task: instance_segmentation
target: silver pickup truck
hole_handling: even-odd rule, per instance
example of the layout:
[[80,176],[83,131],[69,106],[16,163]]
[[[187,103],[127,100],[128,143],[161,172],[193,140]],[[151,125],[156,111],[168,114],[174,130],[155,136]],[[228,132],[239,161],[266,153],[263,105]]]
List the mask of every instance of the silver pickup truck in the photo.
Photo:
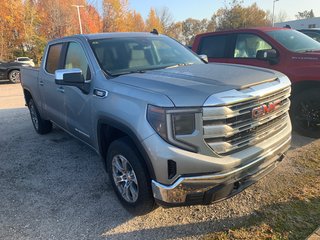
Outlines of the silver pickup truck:
[[150,212],[157,204],[170,207],[197,204],[209,204],[235,195],[274,169],[290,146],[291,134],[291,123],[288,115],[290,88],[290,80],[284,75],[275,71],[254,67],[226,64],[208,64],[182,45],[171,38],[153,33],[106,33],[90,35],[78,35],[59,39],[49,42],[46,48],[40,69],[22,69],[22,84],[26,103],[29,109],[35,130],[40,134],[50,133],[53,124],[64,130],[91,147],[102,157],[112,185],[119,199],[126,209],[137,215]]

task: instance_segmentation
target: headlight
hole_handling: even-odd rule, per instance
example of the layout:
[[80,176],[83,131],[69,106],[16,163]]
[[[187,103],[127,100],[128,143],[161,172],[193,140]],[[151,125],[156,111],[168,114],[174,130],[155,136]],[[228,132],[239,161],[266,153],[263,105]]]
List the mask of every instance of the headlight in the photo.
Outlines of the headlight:
[[[147,120],[152,127],[163,139],[171,144],[190,151],[196,152],[196,147],[192,146],[188,143],[184,142],[181,138],[192,135],[195,131],[196,127],[195,113],[199,112],[199,109],[181,109],[163,108],[149,105],[147,111]],[[175,138],[179,135],[179,139]]]
[[167,140],[167,135],[168,137],[167,130],[166,117],[166,113],[165,109],[159,107],[155,107],[155,106],[150,105],[148,106],[147,115],[147,119],[149,123],[153,128],[163,139]]
[[193,113],[174,113],[172,115],[174,135],[188,135],[193,133],[195,129],[195,114]]

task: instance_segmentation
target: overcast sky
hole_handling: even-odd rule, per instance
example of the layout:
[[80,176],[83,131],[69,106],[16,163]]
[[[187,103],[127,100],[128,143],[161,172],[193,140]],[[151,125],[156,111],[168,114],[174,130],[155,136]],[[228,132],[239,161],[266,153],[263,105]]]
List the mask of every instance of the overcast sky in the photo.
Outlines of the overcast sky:
[[[130,5],[131,9],[134,9],[142,14],[143,17],[146,18],[148,14],[150,7],[159,8],[166,6],[170,9],[171,13],[174,17],[175,21],[179,21],[184,20],[190,17],[196,19],[211,18],[212,14],[219,8],[224,6],[225,0],[129,0]],[[293,20],[296,18],[294,16],[300,11],[309,10],[313,9],[314,13],[316,17],[320,17],[320,0],[280,0],[275,3],[275,11],[276,15],[279,11],[283,11],[287,13],[287,20]],[[273,0],[244,0],[244,5],[246,6],[250,5],[255,2],[257,3],[259,7],[265,10],[268,10],[272,12]],[[95,2],[101,6],[102,0],[90,0],[87,2]]]

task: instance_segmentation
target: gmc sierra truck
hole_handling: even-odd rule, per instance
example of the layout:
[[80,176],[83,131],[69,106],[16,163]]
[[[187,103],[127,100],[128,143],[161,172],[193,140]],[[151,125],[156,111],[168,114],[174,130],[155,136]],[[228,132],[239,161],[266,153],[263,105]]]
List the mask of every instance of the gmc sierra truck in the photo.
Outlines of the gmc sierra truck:
[[221,64],[207,64],[190,50],[171,38],[153,33],[104,33],[91,35],[77,35],[50,41],[46,48],[40,69],[22,69],[22,83],[26,104],[29,108],[34,129],[40,134],[50,133],[53,124],[61,128],[94,149],[103,159],[112,185],[119,199],[126,209],[137,215],[149,213],[156,205],[170,207],[197,204],[208,204],[233,196],[273,170],[283,158],[290,145],[291,135],[291,124],[288,112],[290,104],[289,96],[291,90],[289,78],[279,72],[256,67]]

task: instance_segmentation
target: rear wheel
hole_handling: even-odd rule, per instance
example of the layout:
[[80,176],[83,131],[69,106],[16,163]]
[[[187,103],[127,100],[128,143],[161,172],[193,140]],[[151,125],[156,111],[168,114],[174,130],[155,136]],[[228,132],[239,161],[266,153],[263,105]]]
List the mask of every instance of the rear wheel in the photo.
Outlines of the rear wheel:
[[13,83],[20,83],[20,71],[18,70],[13,70],[9,72],[9,80]]
[[315,89],[311,89],[300,92],[293,96],[291,110],[291,117],[293,125],[293,129],[302,135],[309,137],[316,138],[320,138],[320,87]]
[[35,129],[37,133],[41,134],[45,134],[50,132],[52,129],[52,124],[50,121],[42,119],[36,106],[33,100],[34,99],[30,99],[28,103],[28,107],[30,112],[32,122]]
[[110,145],[107,156],[107,168],[110,180],[118,198],[124,207],[130,212],[135,215],[143,215],[148,213],[155,208],[155,204],[151,188],[151,181],[148,175],[146,168],[143,163],[140,155],[131,140],[127,137],[122,138],[114,141]]

